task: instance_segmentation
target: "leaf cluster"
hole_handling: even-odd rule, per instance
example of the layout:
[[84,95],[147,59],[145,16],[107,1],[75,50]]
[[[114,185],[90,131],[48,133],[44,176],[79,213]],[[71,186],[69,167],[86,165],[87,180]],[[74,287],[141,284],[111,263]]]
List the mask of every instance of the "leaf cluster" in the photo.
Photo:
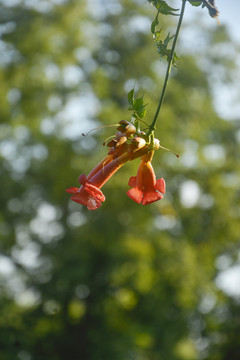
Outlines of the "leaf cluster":
[[169,6],[166,2],[167,1],[161,0],[148,0],[150,4],[152,4],[158,11],[160,13],[164,15],[172,15],[177,16],[176,11],[180,10],[178,9],[176,9]]
[[128,110],[131,111],[132,111],[132,117],[136,119],[142,119],[145,117],[146,113],[146,108],[147,104],[144,104],[143,100],[143,96],[140,97],[135,99],[134,94],[134,89],[132,89],[128,94],[128,101],[130,106],[129,106]]
[[[175,36],[176,35],[170,35],[170,33],[168,33],[166,37],[164,39],[160,39],[162,31],[162,27],[158,30],[157,31],[157,26],[159,23],[159,19],[158,21],[160,11],[158,9],[157,13],[151,25],[151,31],[153,35],[153,37],[155,41],[155,45],[157,48],[158,52],[160,55],[160,57],[166,57],[166,58],[168,62],[170,61],[171,51],[171,46],[169,49],[169,44],[171,41]],[[180,60],[176,53],[174,51],[172,63],[174,67],[175,65],[176,67],[176,60]]]
[[[158,53],[159,53],[161,57],[166,57],[168,62],[170,61],[171,54],[172,50],[173,49],[169,48],[169,44],[171,41],[175,36],[176,35],[172,35],[171,37],[170,33],[168,33],[164,40],[159,39],[161,40],[156,41],[155,46],[157,47]],[[176,67],[176,60],[179,60],[179,58],[176,53],[174,51],[172,63],[174,67],[175,65]],[[160,36],[161,31],[157,31],[155,34],[157,40]]]

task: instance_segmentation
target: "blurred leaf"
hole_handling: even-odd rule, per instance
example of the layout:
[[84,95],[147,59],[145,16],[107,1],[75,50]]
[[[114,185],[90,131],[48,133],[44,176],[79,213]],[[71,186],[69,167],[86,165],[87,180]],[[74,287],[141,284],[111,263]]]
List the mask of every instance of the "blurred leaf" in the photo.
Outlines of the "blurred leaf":
[[[171,48],[168,48],[168,46],[170,42],[174,37],[175,35],[170,36],[170,33],[168,33],[164,40],[158,40],[155,44],[161,57],[166,57],[168,62],[169,62],[171,53]],[[176,53],[177,52],[174,52],[173,57],[173,65],[176,66],[176,60],[179,60],[179,58]],[[156,38],[157,39],[158,39],[160,34],[158,31]]]
[[200,1],[198,1],[188,0],[191,5],[196,7],[200,6],[203,2],[202,0]]
[[158,11],[154,20],[151,25],[151,31],[154,35],[155,33],[155,29],[156,27],[159,23],[158,19],[159,13]]
[[131,106],[132,109],[134,105],[134,103],[133,105],[134,99],[134,89],[132,89],[128,94],[128,101]]
[[174,15],[176,16],[179,15],[174,13],[180,9],[175,9],[169,6],[166,2],[167,1],[161,0],[147,0],[154,6],[155,6],[159,13],[166,15]]

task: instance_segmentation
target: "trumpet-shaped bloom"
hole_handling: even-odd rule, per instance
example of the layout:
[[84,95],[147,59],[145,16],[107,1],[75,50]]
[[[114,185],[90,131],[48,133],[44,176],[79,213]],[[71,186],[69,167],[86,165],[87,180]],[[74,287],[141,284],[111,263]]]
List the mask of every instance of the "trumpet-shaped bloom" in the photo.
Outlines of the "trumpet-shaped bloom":
[[118,169],[122,166],[128,161],[136,158],[141,156],[148,151],[147,148],[144,148],[146,142],[142,142],[142,139],[135,139],[128,147],[124,146],[117,151],[109,151],[109,154],[92,170],[88,176],[82,175],[79,178],[80,188],[75,187],[71,187],[65,190],[69,193],[74,195],[70,198],[74,201],[86,206],[90,210],[94,210],[100,207],[105,200],[105,197],[100,189]]
[[105,200],[105,197],[100,189],[89,182],[88,183],[86,176],[82,174],[79,178],[79,182],[83,185],[79,188],[75,187],[71,187],[65,190],[69,193],[73,194],[74,195],[70,198],[74,201],[83,205],[87,206],[88,210],[94,210],[100,207]]
[[129,181],[129,185],[133,189],[128,190],[127,194],[131,199],[140,204],[145,205],[156,201],[162,199],[165,192],[165,182],[163,178],[156,180],[156,178],[153,167],[152,168],[151,162],[152,154],[150,153],[142,157],[141,162],[138,169],[137,176],[131,177]]
[[158,200],[162,198],[165,191],[165,183],[163,179],[156,180],[156,176],[152,167],[151,162],[154,150],[157,150],[160,146],[159,140],[153,138],[153,134],[149,139],[144,132],[137,131],[135,126],[131,123],[122,119],[117,128],[118,132],[112,137],[112,140],[106,145],[110,148],[107,155],[93,169],[88,176],[82,175],[79,178],[80,188],[72,187],[65,190],[72,195],[71,199],[76,202],[86,206],[90,210],[94,210],[100,207],[105,200],[105,196],[100,189],[111,177],[115,172],[123,166],[126,162],[141,158],[141,162],[136,177],[131,177],[129,181],[129,186],[134,187],[127,192],[128,196],[135,201],[144,205]]

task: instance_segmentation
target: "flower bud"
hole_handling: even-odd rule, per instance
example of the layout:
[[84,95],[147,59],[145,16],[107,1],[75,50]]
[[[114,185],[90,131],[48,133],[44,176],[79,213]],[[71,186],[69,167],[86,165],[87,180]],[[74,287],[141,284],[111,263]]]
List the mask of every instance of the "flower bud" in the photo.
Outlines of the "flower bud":
[[136,127],[131,123],[125,120],[121,120],[119,123],[120,125],[117,129],[122,132],[126,133],[129,137],[132,133],[133,135],[136,131]]
[[146,146],[146,142],[143,138],[139,137],[136,137],[131,140],[131,144],[129,146],[129,153],[133,153],[145,147]]
[[80,174],[78,181],[79,179],[79,183],[82,185],[86,185],[85,184],[87,180],[87,179],[86,175],[82,174],[81,176]]

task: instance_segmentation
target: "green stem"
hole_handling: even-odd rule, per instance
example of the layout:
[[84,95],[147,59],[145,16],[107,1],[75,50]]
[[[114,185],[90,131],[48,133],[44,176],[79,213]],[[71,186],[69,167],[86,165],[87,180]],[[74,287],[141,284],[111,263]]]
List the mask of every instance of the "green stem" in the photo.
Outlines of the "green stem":
[[179,34],[182,22],[185,9],[185,5],[187,0],[182,0],[182,4],[181,11],[178,23],[177,28],[172,47],[169,60],[167,69],[163,86],[160,98],[156,112],[152,122],[149,128],[147,135],[149,135],[154,131],[156,122],[161,108],[166,90],[167,85],[173,61],[175,49]]

